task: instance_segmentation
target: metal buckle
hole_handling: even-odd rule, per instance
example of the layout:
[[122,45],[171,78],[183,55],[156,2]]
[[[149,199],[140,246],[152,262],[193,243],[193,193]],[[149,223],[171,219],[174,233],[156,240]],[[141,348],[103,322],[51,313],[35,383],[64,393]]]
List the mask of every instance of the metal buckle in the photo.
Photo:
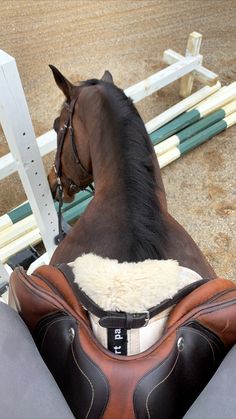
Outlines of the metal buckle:
[[148,324],[150,320],[150,313],[147,309],[147,311],[144,311],[143,314],[146,314],[144,326],[143,324],[143,327],[146,327]]

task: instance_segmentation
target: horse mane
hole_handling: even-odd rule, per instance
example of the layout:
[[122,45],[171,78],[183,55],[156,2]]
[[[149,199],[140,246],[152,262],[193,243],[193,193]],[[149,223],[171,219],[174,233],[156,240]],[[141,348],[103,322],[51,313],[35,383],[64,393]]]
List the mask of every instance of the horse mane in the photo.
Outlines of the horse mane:
[[143,121],[131,99],[127,97],[123,91],[113,84],[95,79],[90,79],[82,84],[89,86],[99,84],[103,86],[103,91],[108,101],[109,107],[107,107],[118,119],[120,147],[123,163],[121,169],[125,182],[127,200],[128,216],[128,226],[129,234],[128,239],[131,244],[127,261],[134,262],[150,259],[164,259],[163,250],[165,247],[166,235],[160,203],[157,196],[157,185],[153,157],[154,149]]

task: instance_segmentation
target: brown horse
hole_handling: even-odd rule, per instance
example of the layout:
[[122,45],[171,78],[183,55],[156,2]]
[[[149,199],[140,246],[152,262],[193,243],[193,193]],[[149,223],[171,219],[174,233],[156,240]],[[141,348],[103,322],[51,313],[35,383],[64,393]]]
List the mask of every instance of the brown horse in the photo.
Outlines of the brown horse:
[[85,253],[91,253],[122,262],[135,262],[147,259],[176,259],[180,265],[194,270],[204,278],[215,278],[216,275],[198,247],[181,225],[168,213],[165,192],[158,163],[153,146],[146,131],[144,123],[132,102],[113,82],[111,74],[106,71],[100,80],[94,79],[83,82],[78,86],[72,85],[55,67],[50,66],[57,84],[66,97],[59,117],[54,121],[54,128],[58,134],[58,145],[55,164],[48,177],[53,197],[57,195],[58,181],[63,191],[64,202],[72,201],[75,193],[85,188],[93,181],[95,185],[94,197],[83,214],[57,248],[51,260],[51,264],[73,261],[77,257]]

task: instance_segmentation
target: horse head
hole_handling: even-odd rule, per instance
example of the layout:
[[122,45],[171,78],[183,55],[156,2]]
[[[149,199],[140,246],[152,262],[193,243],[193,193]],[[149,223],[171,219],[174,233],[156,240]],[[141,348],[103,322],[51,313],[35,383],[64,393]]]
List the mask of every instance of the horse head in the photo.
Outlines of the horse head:
[[[82,83],[78,86],[73,85],[70,81],[66,79],[56,67],[50,65],[56,83],[65,96],[65,100],[62,106],[60,115],[54,121],[53,127],[57,134],[57,150],[54,164],[48,176],[49,185],[54,198],[59,199],[59,191],[61,191],[64,202],[70,202],[74,200],[74,195],[78,192],[87,188],[93,181],[93,174],[91,156],[88,138],[87,122],[86,107],[86,96],[89,96],[88,89],[99,83],[99,80],[94,79]],[[101,80],[106,83],[113,83],[112,75],[106,70]],[[91,118],[94,116],[91,111]]]

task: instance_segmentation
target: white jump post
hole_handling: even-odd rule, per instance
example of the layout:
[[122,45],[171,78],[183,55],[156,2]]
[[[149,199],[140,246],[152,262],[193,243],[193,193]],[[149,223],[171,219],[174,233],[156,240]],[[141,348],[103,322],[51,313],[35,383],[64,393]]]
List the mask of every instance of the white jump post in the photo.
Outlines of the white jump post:
[[57,233],[57,216],[48,184],[36,139],[29,112],[16,64],[15,59],[0,49],[0,121],[12,155],[16,163],[17,169],[35,217],[47,252],[50,256],[55,249],[54,238]]

